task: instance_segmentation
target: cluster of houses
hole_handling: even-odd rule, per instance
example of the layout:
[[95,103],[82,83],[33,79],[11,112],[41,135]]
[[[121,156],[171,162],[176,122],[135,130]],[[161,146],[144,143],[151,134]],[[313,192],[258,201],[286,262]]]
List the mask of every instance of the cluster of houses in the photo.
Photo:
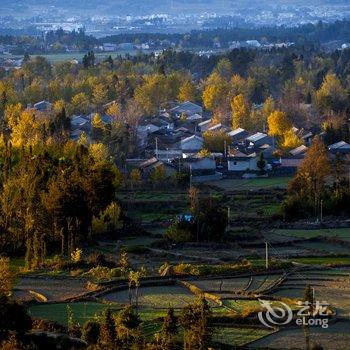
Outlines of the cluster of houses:
[[[303,142],[301,146],[291,150],[288,155],[276,157],[275,139],[264,132],[251,133],[242,128],[232,129],[220,123],[216,123],[205,113],[200,105],[188,101],[183,103],[176,104],[170,108],[162,111],[158,116],[149,121],[143,122],[138,128],[138,142],[145,156],[146,160],[139,165],[142,172],[147,174],[156,167],[162,165],[170,175],[182,169],[189,170],[194,179],[217,179],[223,175],[256,176],[262,170],[271,171],[280,175],[294,174],[304,158],[314,136],[312,132],[306,130],[294,128],[294,131]],[[221,153],[202,154],[200,151],[205,147],[203,135],[207,131],[220,131],[226,133],[230,141],[225,146],[225,151]],[[329,152],[331,156],[340,153],[344,155],[350,154],[350,145],[343,141],[329,146]],[[265,168],[261,169],[261,156],[265,162]]]
[[[189,172],[194,181],[218,179],[225,175],[248,176],[256,176],[263,171],[272,171],[276,174],[282,175],[295,173],[305,156],[314,136],[312,132],[301,129],[294,128],[294,131],[304,144],[289,151],[289,154],[280,157],[276,156],[275,139],[264,132],[251,133],[242,128],[232,129],[220,123],[216,123],[203,109],[200,105],[187,101],[182,103],[173,103],[169,108],[162,110],[155,118],[142,120],[137,128],[137,142],[139,158],[126,160],[131,164],[138,166],[145,177],[157,167],[162,166],[165,170],[167,176],[171,176],[181,171]],[[85,115],[71,117],[71,128],[70,135],[71,139],[77,141],[84,132],[89,142],[94,142],[92,135],[92,121],[95,113]],[[200,152],[205,148],[204,135],[208,131],[219,131],[227,136],[222,153],[216,153]],[[339,154],[345,156],[350,155],[350,144],[341,141],[327,147],[331,158]],[[46,101],[41,101],[31,107],[44,113],[52,110],[52,105]],[[114,121],[109,115],[101,113],[101,121],[106,124],[110,124]],[[260,161],[263,157],[265,166],[262,170]]]
[[[195,179],[218,179],[224,174],[235,173],[241,175],[247,172],[253,173],[259,171],[258,163],[262,152],[266,161],[265,171],[278,165],[291,167],[280,159],[276,160],[274,156],[275,148],[274,139],[265,133],[259,132],[251,134],[246,129],[238,128],[233,130],[220,123],[216,123],[205,113],[200,105],[188,101],[177,104],[170,108],[161,112],[158,117],[143,123],[138,128],[138,141],[146,156],[147,160],[140,164],[140,169],[146,174],[155,167],[162,165],[166,168],[169,175],[182,169],[187,169]],[[226,133],[230,141],[226,145],[224,153],[214,153],[201,155],[200,151],[205,148],[203,134],[208,131],[220,131]],[[290,159],[295,159],[295,164],[292,168],[296,168],[307,150],[307,146],[302,150],[293,150],[290,155]],[[312,134],[301,131],[306,145],[311,143]]]

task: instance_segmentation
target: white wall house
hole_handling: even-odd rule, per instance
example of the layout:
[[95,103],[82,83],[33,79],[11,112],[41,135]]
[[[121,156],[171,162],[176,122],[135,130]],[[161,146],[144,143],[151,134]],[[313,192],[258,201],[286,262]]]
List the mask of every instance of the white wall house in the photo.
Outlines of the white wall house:
[[259,161],[259,157],[255,154],[251,155],[243,156],[236,156],[238,157],[233,156],[228,159],[228,171],[230,171],[235,172],[235,171],[239,172],[243,171],[250,170],[256,171],[259,170],[257,163]]
[[190,170],[192,176],[199,176],[212,175],[216,173],[216,162],[214,158],[208,157],[193,157],[191,158],[185,158],[183,161],[183,166],[188,169]]

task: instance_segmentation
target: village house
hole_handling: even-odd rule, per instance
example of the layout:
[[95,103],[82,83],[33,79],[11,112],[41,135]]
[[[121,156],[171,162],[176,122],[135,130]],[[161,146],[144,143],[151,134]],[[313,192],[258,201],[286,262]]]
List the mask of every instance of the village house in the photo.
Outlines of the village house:
[[196,152],[200,151],[203,147],[204,142],[203,138],[195,135],[193,135],[191,136],[186,138],[182,140],[181,141],[181,150],[183,151],[192,152]]
[[51,112],[52,110],[52,104],[50,102],[46,101],[41,101],[39,102],[34,104],[33,108],[38,111],[45,113]]
[[190,117],[196,114],[202,115],[203,113],[203,108],[200,106],[196,104],[189,101],[188,101],[181,103],[175,107],[170,110],[170,113],[175,116],[180,118],[181,114],[185,114],[188,117]]
[[308,147],[304,145],[299,146],[289,151],[289,154],[294,157],[304,158],[305,155],[308,150]]
[[71,117],[71,128],[72,130],[79,129],[86,127],[89,123],[90,126],[90,121],[84,116],[77,116],[75,115]]
[[[92,121],[94,117],[95,113],[91,113],[91,114],[85,116],[79,115],[81,116],[73,116],[71,119],[71,129],[70,138],[73,140],[78,140],[82,133],[85,133],[88,137],[89,140],[92,136]],[[112,123],[112,119],[110,116],[106,115],[101,115],[101,120],[105,125],[109,125]]]
[[206,120],[198,124],[199,131],[202,133],[208,130],[211,126],[212,121],[213,120],[209,119],[207,120]]
[[350,144],[349,144],[344,141],[340,141],[336,143],[329,146],[328,147],[329,152],[332,154],[344,154],[342,155],[350,154]]
[[259,156],[255,153],[250,154],[248,155],[238,151],[234,154],[229,156],[227,162],[227,167],[229,172],[238,172],[251,171],[255,171],[259,170],[257,163],[259,160]]
[[258,132],[246,138],[246,142],[248,146],[253,147],[258,147],[264,145],[264,144],[273,145],[273,138],[264,133]]
[[226,127],[220,123],[216,124],[212,126],[210,126],[207,130],[207,131],[211,131],[212,132],[224,130],[225,132],[227,129],[227,127]]
[[215,175],[216,173],[216,162],[214,158],[210,157],[201,157],[197,155],[189,158],[184,158],[182,162],[184,168],[190,171],[190,175],[194,177],[202,176]]
[[163,162],[163,161],[158,159],[154,157],[147,160],[139,165],[139,169],[141,173],[144,178],[148,178],[154,170],[158,167],[162,166],[164,169],[166,178],[167,178],[171,177],[177,173],[177,170],[174,165],[171,164],[167,162]]
[[236,144],[246,139],[249,135],[248,131],[242,128],[238,128],[229,132],[228,133],[232,140],[232,144]]

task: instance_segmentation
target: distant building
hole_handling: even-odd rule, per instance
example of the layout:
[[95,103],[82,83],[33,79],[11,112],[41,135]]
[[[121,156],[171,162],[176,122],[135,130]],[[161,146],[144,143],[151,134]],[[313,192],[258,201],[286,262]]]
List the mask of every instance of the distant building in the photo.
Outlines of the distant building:
[[132,43],[122,43],[120,44],[119,44],[117,48],[119,48],[121,50],[133,50],[134,48],[134,44]]
[[118,45],[117,44],[109,43],[103,43],[102,46],[102,50],[106,52],[112,52],[117,50],[118,49]]

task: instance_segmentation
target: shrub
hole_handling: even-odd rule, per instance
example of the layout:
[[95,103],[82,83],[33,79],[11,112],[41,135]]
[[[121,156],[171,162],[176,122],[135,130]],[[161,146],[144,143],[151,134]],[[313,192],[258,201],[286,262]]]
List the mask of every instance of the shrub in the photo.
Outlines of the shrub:
[[236,264],[207,265],[183,263],[174,266],[174,273],[180,275],[202,276],[211,275],[217,275],[234,273],[243,272],[251,270],[252,265],[249,261],[245,260],[241,262]]
[[71,253],[71,261],[74,263],[78,263],[82,261],[82,256],[83,252],[82,249],[76,248],[76,250],[72,252]]
[[166,262],[160,266],[158,270],[159,275],[161,276],[165,276],[171,274],[171,272],[172,266],[167,262]]
[[184,219],[180,219],[182,220],[177,220],[171,225],[170,225],[166,231],[166,237],[171,240],[175,242],[186,242],[193,241],[195,236],[194,232],[194,226],[192,222],[189,222]]
[[42,319],[34,319],[32,323],[32,329],[42,330],[47,332],[60,333],[66,333],[67,329],[63,326],[56,322]]
[[113,261],[109,260],[106,259],[105,255],[99,252],[93,252],[88,256],[87,261],[88,265],[92,267],[101,266],[106,266],[110,268],[112,268],[116,266],[116,265]]
[[99,323],[95,321],[89,320],[83,325],[82,330],[82,339],[86,341],[89,344],[95,344],[97,343],[100,331],[100,327]]
[[258,306],[248,306],[250,307],[245,307],[241,312],[241,317],[243,318],[247,318],[253,316],[255,316],[258,312],[263,311],[263,308],[262,308]]
[[85,276],[92,277],[96,279],[103,280],[107,280],[118,277],[121,277],[122,275],[120,268],[115,268],[111,269],[107,267],[98,266],[93,268],[92,268],[83,275]]

